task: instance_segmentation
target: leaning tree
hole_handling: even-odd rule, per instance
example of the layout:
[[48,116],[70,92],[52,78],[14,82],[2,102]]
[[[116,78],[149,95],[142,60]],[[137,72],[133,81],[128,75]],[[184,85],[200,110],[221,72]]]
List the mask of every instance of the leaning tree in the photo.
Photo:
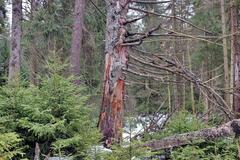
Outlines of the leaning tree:
[[[125,74],[149,78],[166,83],[172,83],[168,78],[161,76],[167,73],[176,76],[181,77],[193,84],[195,84],[202,94],[207,96],[209,100],[231,119],[233,116],[229,106],[218,92],[204,82],[189,69],[181,63],[175,55],[167,54],[152,53],[145,50],[141,50],[139,46],[143,43],[145,39],[155,37],[181,37],[193,39],[209,43],[216,44],[215,42],[211,41],[211,38],[219,38],[213,36],[212,33],[204,28],[202,28],[188,20],[176,15],[170,15],[147,9],[141,6],[148,5],[159,5],[164,3],[164,6],[169,9],[172,3],[176,1],[159,1],[117,0],[105,0],[107,13],[106,18],[105,59],[104,84],[102,101],[98,124],[102,133],[105,146],[109,147],[112,143],[121,141],[122,134],[125,93]],[[159,21],[155,21],[155,24],[150,28],[144,31],[140,29],[138,32],[131,32],[127,29],[131,28],[133,23],[140,20],[143,22],[144,18],[149,17],[157,17]],[[194,30],[198,33],[202,33],[202,36],[187,33],[189,32],[178,31],[174,28],[172,23],[167,26],[161,22],[170,22],[173,18],[174,23],[179,22],[187,31]],[[132,14],[130,13],[138,13],[137,16],[127,16]],[[160,18],[165,19],[161,21]],[[208,97],[209,94],[211,98]]]

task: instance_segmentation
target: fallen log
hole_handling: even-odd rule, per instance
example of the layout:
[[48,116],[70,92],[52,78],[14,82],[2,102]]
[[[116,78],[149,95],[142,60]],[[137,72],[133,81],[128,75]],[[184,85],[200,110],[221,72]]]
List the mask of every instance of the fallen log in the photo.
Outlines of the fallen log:
[[158,150],[167,149],[175,147],[179,147],[184,145],[200,143],[205,142],[210,140],[214,140],[225,137],[238,137],[240,134],[240,119],[235,119],[233,120],[228,122],[220,126],[216,127],[208,128],[197,131],[191,132],[175,135],[158,140],[153,140],[144,144],[145,147],[149,147],[154,151]]

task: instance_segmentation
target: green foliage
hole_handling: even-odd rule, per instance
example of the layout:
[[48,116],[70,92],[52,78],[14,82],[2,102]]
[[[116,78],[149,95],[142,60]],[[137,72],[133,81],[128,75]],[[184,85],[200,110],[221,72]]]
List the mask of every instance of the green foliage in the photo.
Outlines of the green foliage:
[[203,144],[197,145],[189,145],[185,147],[177,148],[179,149],[174,149],[171,154],[171,158],[175,160],[188,160],[192,159],[197,160],[230,160],[237,159],[237,147],[235,142],[234,139],[230,138],[226,138],[226,139],[219,140],[215,142],[207,142]]
[[107,160],[126,160],[130,159],[135,160],[143,158],[149,157],[153,154],[151,152],[148,148],[144,147],[140,147],[141,145],[141,143],[137,142],[131,142],[131,143],[125,146],[114,145],[112,148],[112,152],[110,153],[106,153],[101,155],[101,158]]
[[[86,7],[84,21],[83,46],[83,58],[81,58],[81,67],[83,83],[89,86],[76,86],[72,85],[73,78],[66,78],[61,75],[68,75],[68,66],[58,64],[53,61],[46,62],[46,57],[56,51],[63,60],[67,59],[71,45],[71,41],[73,18],[73,0],[46,1],[34,14],[34,18],[25,11],[26,20],[22,24],[23,32],[21,49],[23,53],[21,64],[23,75],[28,77],[29,73],[28,55],[32,54],[37,57],[37,71],[40,76],[45,75],[40,80],[39,86],[28,86],[27,82],[17,86],[4,86],[8,63],[9,49],[9,36],[6,32],[8,27],[4,19],[0,19],[0,87],[0,122],[0,158],[15,159],[25,156],[32,159],[34,150],[35,142],[39,143],[43,155],[51,151],[51,155],[69,156],[76,159],[85,158],[115,160],[140,158],[150,156],[148,148],[141,148],[139,142],[134,142],[121,146],[117,145],[112,147],[112,152],[107,154],[100,154],[93,158],[89,156],[92,146],[97,143],[100,137],[95,125],[96,121],[91,116],[92,111],[87,104],[100,103],[101,90],[99,89],[103,68],[104,54],[105,24],[105,3],[101,0],[94,0],[98,10],[90,1],[86,1]],[[207,36],[221,34],[221,21],[218,3],[206,3],[200,0],[182,2],[176,6],[176,16],[185,18],[202,28],[215,34],[203,33]],[[168,95],[167,85],[161,82],[156,82],[150,79],[136,77],[132,78],[138,84],[128,88],[135,96],[137,113],[153,113],[157,110],[165,111],[172,106],[166,103],[162,105]],[[172,150],[171,159],[236,159],[236,146],[233,139],[224,139],[219,141],[187,146]],[[222,46],[215,44],[198,41],[189,43],[192,54],[192,68],[195,73],[207,72],[223,64]],[[208,126],[186,111],[175,114],[160,133],[145,134],[143,140],[158,139],[176,134],[199,130]],[[140,48],[150,52],[170,54],[173,43],[162,38],[157,37],[150,39],[151,43],[145,41]],[[149,30],[158,25],[153,16],[148,16],[127,29],[132,33]],[[157,12],[165,15],[171,8],[165,9],[165,4],[152,5],[133,4],[138,7]],[[196,103],[197,113],[204,113],[204,105],[197,90],[194,95],[200,100]],[[221,116],[213,114],[208,118],[214,125],[222,120]],[[186,97],[186,108],[189,112],[192,108],[190,98],[187,92]],[[188,34],[199,35],[204,34],[194,28]],[[185,51],[180,42],[177,46],[179,53]],[[157,20],[163,22],[166,28],[171,28],[172,24],[166,24],[161,18]],[[141,15],[133,15],[129,14],[128,19],[139,17]],[[4,0],[0,0],[0,7],[5,5]],[[47,63],[50,67],[46,69],[42,66]],[[184,30],[177,28],[178,32],[189,32]],[[203,74],[204,79],[213,78],[207,76]],[[88,91],[92,91],[92,95],[87,95]],[[167,33],[161,29],[159,33]],[[141,55],[149,56],[148,52]],[[170,74],[169,81],[173,80]],[[189,89],[187,84],[185,89]],[[172,91],[172,85],[169,90]],[[95,115],[99,114],[95,111]]]
[[176,150],[171,153],[171,158],[175,160],[188,160],[192,159],[197,160],[203,159],[202,158],[204,155],[204,151],[198,148],[200,147],[197,146],[189,146],[181,148],[180,148]]
[[[185,106],[185,110],[190,111],[188,112],[193,113],[192,108],[192,100],[190,88],[189,87],[186,91]],[[195,99],[195,110],[197,114],[202,114],[204,113],[205,105],[203,100],[198,100],[196,103],[196,97],[194,97]]]
[[96,147],[95,146],[95,150],[92,150],[90,154],[89,152],[89,159],[103,160],[128,160],[133,159],[131,160],[143,159],[151,156],[154,153],[147,147],[143,147],[143,143],[142,142],[137,140],[132,140],[134,139],[129,137],[133,137],[134,130],[132,129],[136,127],[136,119],[132,117],[128,117],[126,120],[125,124],[127,129],[123,132],[126,133],[124,134],[129,133],[128,137],[124,137],[123,142],[119,144],[113,144],[115,145],[111,146],[111,150],[106,151],[100,150]]
[[50,1],[43,5],[40,5],[38,9],[31,14],[27,14],[29,20],[22,23],[23,36],[21,41],[22,45],[22,59],[21,64],[23,75],[28,78],[30,70],[31,65],[30,64],[31,62],[30,55],[34,56],[37,60],[36,64],[37,66],[36,70],[39,75],[45,75],[44,65],[46,62],[46,58],[54,52],[58,52],[59,56],[64,59],[68,56],[69,50],[71,46],[72,20],[73,1],[67,0],[63,1]]
[[172,120],[168,123],[166,127],[170,135],[172,134],[183,133],[193,131],[195,131],[206,127],[207,126],[193,115],[185,111],[181,111],[174,115],[173,116]]
[[[209,31],[213,33],[217,33],[221,32],[221,19],[219,10],[219,6],[212,3],[204,3],[203,1],[199,0],[195,0],[195,2],[194,3],[193,1],[194,9],[196,8],[194,16],[193,15],[192,20],[194,23],[195,24],[202,27],[202,28],[206,28]],[[203,9],[198,9],[199,7],[203,7]]]
[[[74,7],[74,1],[70,0],[62,0],[60,1],[50,1],[38,8],[38,10],[34,12],[34,16],[28,15],[29,21],[24,21],[22,25],[23,26],[22,47],[23,54],[22,65],[22,69],[24,69],[24,75],[28,76],[30,68],[29,59],[31,54],[37,57],[37,71],[39,75],[44,75],[45,71],[43,66],[46,62],[46,57],[52,54],[53,49],[58,52],[62,59],[68,59],[71,46],[72,38],[73,13]],[[102,71],[104,65],[102,65],[104,60],[104,50],[105,21],[104,11],[105,7],[104,1],[99,1],[95,2],[98,7],[104,12],[102,13],[96,12],[96,8],[88,1],[86,1],[86,7],[84,17],[83,44],[81,58],[81,74],[83,75],[81,78],[83,82],[89,86],[88,90],[92,89],[95,94],[96,88],[99,87],[101,77],[100,70]]]
[[[89,97],[86,93],[86,87],[72,84],[73,78],[66,78],[60,75],[62,72],[63,67],[55,64],[55,60],[48,64],[51,66],[48,77],[42,78],[39,87],[22,85],[18,86],[4,86],[0,88],[0,116],[5,118],[0,123],[3,127],[3,131],[13,131],[18,133],[23,140],[23,145],[28,145],[29,149],[33,149],[35,142],[39,142],[42,153],[48,154],[49,151],[53,149],[51,155],[64,155],[71,156],[74,158],[84,157],[90,147],[94,144],[98,142],[99,134],[95,126],[95,121],[90,116],[91,109],[86,105]],[[33,153],[29,152],[26,148],[25,152],[26,152],[30,159]]]
[[[199,76],[203,80],[207,80],[212,78],[216,75],[219,75],[223,73],[223,67],[221,67],[223,63],[223,50],[221,44],[220,44],[215,41],[211,40],[212,41],[211,43],[200,41],[195,44],[194,47],[192,59],[192,68]],[[205,36],[210,36],[215,35],[222,34],[221,28],[222,26],[221,22],[220,7],[220,3],[214,4],[212,2],[206,3],[200,0],[197,0],[193,1],[193,8],[195,13],[191,18],[194,23],[202,28],[204,28],[211,33],[204,33]],[[222,87],[223,85],[223,81],[224,77],[218,77],[218,81],[217,79],[216,82],[211,81],[208,83],[210,86],[210,82],[215,83],[214,85],[217,87]],[[198,9],[201,8],[203,9]]]
[[159,133],[147,134],[144,136],[144,140],[157,139],[159,139],[176,134],[179,134],[194,131],[207,127],[204,123],[199,120],[193,115],[186,111],[180,111],[173,115],[172,116],[171,120],[167,123],[164,129],[160,132]]
[[0,36],[0,54],[1,52],[0,57],[0,86],[4,84],[6,80],[5,81],[5,77],[7,72],[8,65],[9,49],[9,43],[7,39],[4,38],[6,37],[2,38]]
[[5,20],[6,16],[5,1],[4,0],[0,0],[0,35],[3,31],[4,33],[5,27]]
[[8,133],[1,133],[0,136],[0,159],[11,159],[17,155],[23,155],[24,153],[22,152],[22,148],[20,146],[20,142],[23,140],[15,133],[12,132]]
[[[170,154],[171,159],[176,160],[193,160],[191,159],[198,160],[218,160],[222,159],[227,160],[236,159],[237,149],[236,143],[234,139],[232,138],[227,138],[212,142],[210,141],[198,144],[193,145],[189,145],[182,147],[173,149]],[[164,130],[161,132],[157,134],[149,135],[144,136],[146,137],[155,139],[159,139],[176,134],[186,133],[187,132],[196,131],[208,127],[204,123],[200,121],[193,115],[185,111],[181,111],[174,115],[172,119],[168,122]]]
[[[196,49],[194,54],[192,58],[193,63],[194,65],[194,69],[201,67],[199,68],[201,68],[204,61],[205,66],[206,64],[208,68],[209,69],[213,69],[217,66],[218,66],[222,65],[223,61],[222,50],[219,46],[213,44],[199,43],[196,47]],[[209,60],[212,60],[210,64]]]
[[[164,96],[162,95],[167,95],[166,91],[168,90],[162,90],[162,88],[166,86],[162,85],[159,84],[150,80],[143,80],[145,81],[145,85],[139,85],[129,86],[131,87],[130,89],[132,93],[134,93],[136,100],[137,103],[136,108],[139,114],[150,114],[154,113],[161,105],[162,107],[160,108],[165,111],[167,107],[166,104],[162,106],[162,103],[165,101],[166,103],[166,99],[162,97]],[[159,93],[156,92],[159,91]]]

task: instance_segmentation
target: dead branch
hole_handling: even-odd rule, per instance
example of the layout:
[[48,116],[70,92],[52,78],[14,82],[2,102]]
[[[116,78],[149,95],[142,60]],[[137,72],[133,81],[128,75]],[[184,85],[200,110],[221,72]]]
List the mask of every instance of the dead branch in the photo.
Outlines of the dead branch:
[[187,24],[201,31],[211,34],[213,34],[213,33],[204,29],[200,27],[199,27],[191,22],[176,16],[173,16],[161,14],[153,11],[149,11],[142,9],[133,7],[129,7],[129,9],[134,10],[140,12],[146,13],[146,14],[158,16],[166,18],[174,18]]
[[[211,41],[206,38],[207,37],[202,36],[198,36],[190,35],[183,33],[175,31],[170,29],[164,28],[161,29],[177,34],[175,35],[178,35],[184,37],[188,37],[189,38],[198,40],[213,44],[217,45],[222,47],[224,45],[220,43],[218,43],[215,41]],[[213,38],[214,37],[216,36],[209,36]]]
[[[158,62],[154,59],[150,57],[139,55],[137,56],[132,54],[130,55],[129,55],[131,59],[146,66],[152,67],[156,69],[163,70],[171,73],[174,74],[180,75],[182,77],[186,80],[191,82],[197,86],[199,88],[201,87],[207,94],[208,95],[212,94],[212,98],[213,98],[217,105],[227,116],[230,120],[232,118],[234,114],[231,111],[230,106],[228,106],[224,100],[214,89],[203,82],[193,73],[185,67],[179,62],[175,59],[171,58],[173,59],[166,58],[165,56],[160,55],[152,54],[152,56],[159,58],[163,63],[161,63]],[[156,78],[157,80],[160,79],[151,75],[150,77]],[[164,65],[164,63],[167,64],[170,64],[168,65]]]
[[145,33],[140,34],[144,36],[140,36],[139,38],[129,40],[125,40],[123,44],[120,45],[125,46],[128,44],[128,45],[133,44],[137,42],[141,42],[140,43],[136,45],[140,45],[144,39],[145,39],[151,36],[152,34],[153,33],[158,30],[160,29],[161,25],[162,24],[158,24],[155,28],[153,28],[149,31]]
[[125,25],[131,23],[133,23],[141,19],[145,18],[148,14],[144,14],[143,16],[129,20],[125,20],[127,21],[123,24]]

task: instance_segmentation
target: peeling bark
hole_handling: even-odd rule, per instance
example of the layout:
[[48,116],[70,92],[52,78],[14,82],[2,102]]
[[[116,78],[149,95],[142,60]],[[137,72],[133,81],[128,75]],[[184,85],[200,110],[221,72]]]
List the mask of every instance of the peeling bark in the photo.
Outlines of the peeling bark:
[[127,3],[129,2],[126,0],[106,0],[107,12],[106,36],[105,51],[105,63],[104,84],[103,95],[101,109],[99,119],[99,126],[104,138],[103,138],[105,146],[109,147],[113,142],[120,142],[122,135],[121,131],[123,126],[122,122],[124,105],[125,85],[125,78],[123,74],[123,69],[127,67],[128,57],[128,48],[121,45],[123,42],[127,32],[125,28],[126,16],[128,7]]
[[240,119],[236,119],[229,122],[222,125],[223,126],[209,128],[198,131],[181,134],[176,135],[164,138],[160,140],[154,140],[150,142],[145,143],[144,146],[149,147],[153,150],[158,150],[167,149],[175,147],[178,147],[189,144],[194,144],[204,142],[210,140],[214,140],[225,137],[232,137],[239,136],[240,132]]
[[22,12],[22,0],[13,0],[12,3],[12,19],[11,38],[11,43],[10,54],[9,69],[9,73],[8,78],[9,82],[18,80],[20,75],[20,62],[21,44],[21,40],[22,32],[21,28]]

